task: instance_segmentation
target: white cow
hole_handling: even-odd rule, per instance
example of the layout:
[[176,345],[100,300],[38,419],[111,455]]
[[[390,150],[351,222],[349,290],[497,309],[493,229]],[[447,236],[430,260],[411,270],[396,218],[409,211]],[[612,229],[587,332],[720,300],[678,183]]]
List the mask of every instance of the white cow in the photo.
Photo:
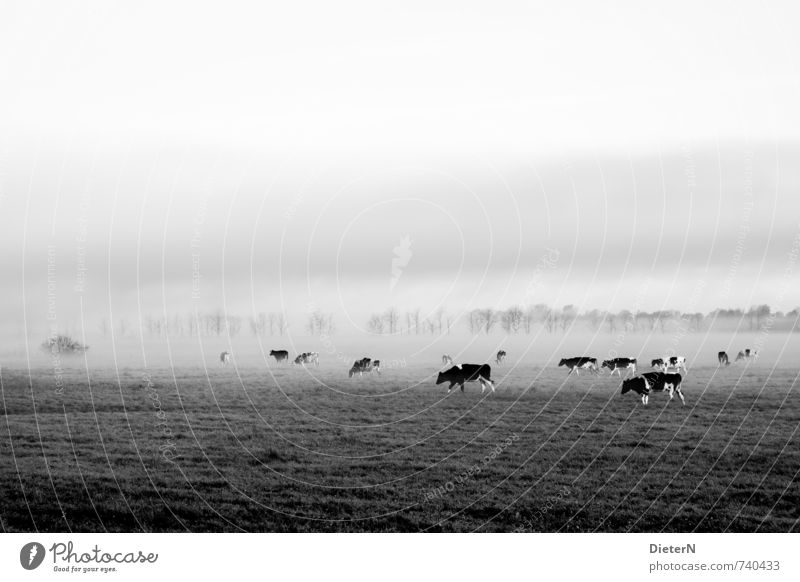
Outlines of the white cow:
[[752,350],[752,352],[749,348],[742,351],[740,351],[737,355],[735,362],[738,362],[743,360],[746,362],[757,359],[758,355],[758,350]]
[[662,371],[666,373],[670,368],[674,369],[676,373],[681,370],[686,374],[686,358],[683,356],[666,356],[661,360],[663,360]]

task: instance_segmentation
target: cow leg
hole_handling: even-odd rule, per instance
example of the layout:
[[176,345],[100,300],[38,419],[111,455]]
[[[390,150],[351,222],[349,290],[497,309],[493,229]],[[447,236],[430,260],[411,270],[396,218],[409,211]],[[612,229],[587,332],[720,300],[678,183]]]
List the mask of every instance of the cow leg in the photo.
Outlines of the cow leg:
[[495,388],[493,384],[490,380],[486,379],[485,379],[481,377],[482,386],[483,385],[488,384],[494,394],[495,391]]
[[486,385],[483,378],[479,376],[479,380],[481,385],[481,394],[484,394],[485,389]]
[[643,394],[641,397],[641,398],[643,405],[646,405],[647,403],[646,399],[646,395]]
[[681,390],[678,387],[677,392],[682,402],[682,405],[686,406],[685,405],[685,400]]
[[464,392],[465,386],[464,382],[461,382],[460,384],[460,388],[461,392]]

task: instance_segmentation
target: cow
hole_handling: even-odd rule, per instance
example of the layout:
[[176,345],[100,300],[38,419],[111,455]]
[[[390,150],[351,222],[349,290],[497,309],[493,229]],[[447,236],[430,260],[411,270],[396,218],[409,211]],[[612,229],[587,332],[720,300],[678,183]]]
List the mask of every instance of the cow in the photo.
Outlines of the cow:
[[673,368],[677,372],[682,369],[685,374],[686,372],[686,358],[683,356],[673,356],[669,357],[665,357],[664,360],[665,364],[663,370],[665,373],[669,368]]
[[491,379],[491,369],[490,365],[486,364],[479,365],[475,364],[461,364],[463,365],[451,367],[451,368],[438,374],[436,386],[449,381],[448,394],[457,383],[463,392],[465,383],[477,381],[481,382],[481,393],[483,394],[487,384],[494,393],[495,387]]
[[274,357],[277,363],[287,362],[289,358],[289,352],[285,350],[271,350],[269,354],[270,356]]
[[728,355],[725,351],[720,351],[718,354],[718,360],[719,366],[721,366],[726,365],[724,366],[730,365],[730,363]]
[[646,405],[649,394],[651,390],[651,385],[645,377],[640,376],[625,380],[622,383],[622,390],[621,392],[623,395],[630,391],[633,391],[640,395],[642,399],[642,403]]
[[579,369],[587,369],[596,374],[598,373],[597,364],[597,359],[589,357],[573,357],[571,358],[561,359],[558,366],[567,366],[569,369],[568,376],[574,371],[579,375]]
[[305,352],[300,354],[294,359],[293,364],[296,365],[315,364],[318,368],[319,364],[319,354],[316,352]]
[[752,350],[752,352],[749,348],[742,351],[740,351],[737,355],[735,362],[743,361],[748,361],[751,359],[756,359],[758,356],[758,350]]
[[609,360],[604,360],[600,369],[608,368],[612,376],[615,370],[621,376],[621,369],[629,369],[633,371],[634,376],[636,373],[637,358],[618,358],[620,357]]
[[682,369],[685,374],[686,372],[686,358],[683,356],[665,356],[664,358],[654,359],[651,363],[652,367],[664,372],[666,372],[669,368],[673,368],[676,372]]
[[496,358],[496,362],[498,365],[503,363],[504,360],[506,356],[506,351],[502,350],[501,350],[497,352]]
[[364,358],[354,361],[353,365],[348,373],[348,377],[352,378],[355,374],[359,374],[359,376],[363,376],[364,371],[368,373],[374,372],[380,375],[380,360],[373,360],[364,356]]
[[[671,401],[676,393],[680,396],[683,405],[685,405],[685,400],[681,390],[681,385],[682,379],[681,375],[677,373],[651,372],[641,375],[651,386],[650,391],[656,392],[665,391],[669,393]],[[644,404],[647,404],[647,398],[644,398]]]
[[222,351],[219,356],[220,360],[220,366],[226,366],[230,361],[230,353],[226,351]]
[[442,365],[444,366],[449,365],[453,366],[453,361],[451,357],[449,355],[445,354],[442,357]]

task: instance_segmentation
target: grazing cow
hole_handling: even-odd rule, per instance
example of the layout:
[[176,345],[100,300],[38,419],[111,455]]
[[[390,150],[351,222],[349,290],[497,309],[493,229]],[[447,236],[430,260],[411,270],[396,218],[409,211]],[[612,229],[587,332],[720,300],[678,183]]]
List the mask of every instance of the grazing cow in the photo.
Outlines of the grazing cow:
[[651,389],[651,385],[645,377],[640,376],[625,380],[622,383],[622,389],[621,393],[625,394],[630,391],[633,391],[640,395],[642,399],[642,403],[646,405],[649,394]]
[[742,351],[740,351],[737,355],[735,362],[738,362],[742,360],[748,361],[751,359],[756,359],[758,356],[758,350],[753,350],[752,352],[749,348]]
[[653,368],[659,369],[661,371],[666,372],[669,368],[673,368],[676,372],[682,369],[685,374],[686,372],[686,358],[682,356],[672,356],[652,360],[651,364]]
[[465,383],[477,381],[481,382],[481,393],[483,393],[487,384],[494,393],[495,388],[491,378],[491,367],[487,364],[480,365],[472,364],[463,364],[451,368],[438,374],[436,384],[438,385],[449,381],[448,393],[451,391],[454,385],[458,384],[463,392]]
[[573,357],[571,358],[561,359],[558,366],[567,366],[569,369],[568,376],[574,371],[579,375],[579,369],[587,369],[596,374],[598,373],[597,364],[597,359],[589,357]]
[[[642,375],[651,387],[651,391],[656,392],[664,391],[668,392],[670,396],[670,400],[672,400],[676,391],[681,400],[683,405],[685,405],[685,400],[681,390],[681,386],[682,378],[680,374],[676,373],[673,374],[660,372],[650,372]],[[647,404],[647,398],[644,398],[644,404]]]
[[613,376],[614,370],[621,376],[621,369],[632,369],[634,376],[636,373],[637,358],[615,358],[610,360],[604,360],[601,366],[601,369],[608,368]]
[[721,350],[718,354],[718,360],[719,366],[728,365],[730,364],[729,358],[726,352]]
[[289,357],[289,352],[285,350],[271,350],[269,355],[275,358],[276,362],[279,363],[288,361]]
[[442,356],[442,364],[443,366],[448,365],[453,365],[453,361],[451,357],[446,354]]
[[362,377],[364,372],[370,373],[374,372],[380,375],[380,360],[372,360],[369,358],[365,357],[361,359],[354,361],[353,365],[349,371],[348,375],[351,379],[356,374]]
[[664,358],[665,364],[664,371],[666,372],[669,368],[673,368],[677,372],[682,369],[685,374],[686,372],[686,358],[683,356],[673,356],[668,358]]
[[504,360],[506,356],[506,351],[502,350],[501,350],[497,352],[496,358],[496,362],[498,365],[503,363]]
[[226,366],[230,361],[230,353],[226,351],[224,351],[220,353],[220,365],[222,366]]
[[316,352],[305,352],[300,354],[294,359],[293,364],[297,365],[314,364],[318,367],[319,365],[319,354]]

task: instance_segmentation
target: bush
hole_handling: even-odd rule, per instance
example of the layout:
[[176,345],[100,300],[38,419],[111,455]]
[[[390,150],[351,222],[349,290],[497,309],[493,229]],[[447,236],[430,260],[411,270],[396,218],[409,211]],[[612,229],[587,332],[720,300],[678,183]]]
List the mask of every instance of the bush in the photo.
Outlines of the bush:
[[90,348],[65,335],[58,335],[49,338],[42,343],[42,349],[51,352],[70,353],[82,352]]

